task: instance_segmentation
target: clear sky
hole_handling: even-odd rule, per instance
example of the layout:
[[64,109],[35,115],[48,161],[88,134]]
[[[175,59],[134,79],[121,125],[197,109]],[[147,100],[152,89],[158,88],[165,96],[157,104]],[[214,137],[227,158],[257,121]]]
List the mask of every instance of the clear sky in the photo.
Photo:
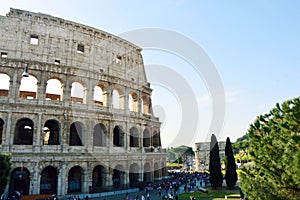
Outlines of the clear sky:
[[[196,0],[192,1],[176,0],[154,0],[150,1],[142,0],[109,0],[105,1],[97,0],[87,0],[83,1],[71,0],[53,0],[49,1],[33,0],[1,0],[0,15],[4,15],[9,12],[10,7],[48,14],[91,26],[116,35],[132,30],[144,28],[159,28],[177,32],[189,38],[202,47],[215,66],[221,78],[224,88],[226,99],[226,106],[225,119],[220,133],[215,133],[219,140],[225,140],[228,135],[232,141],[245,134],[249,126],[258,115],[266,113],[278,102],[282,102],[287,99],[299,96],[300,86],[300,1],[257,0],[251,1],[216,1],[212,0],[206,1]],[[208,130],[212,115],[212,106],[210,93],[203,78],[195,73],[189,63],[177,55],[162,51],[145,49],[143,53],[145,65],[157,64],[171,67],[178,72],[193,90],[198,107],[199,115],[197,121],[197,129],[194,134],[195,138],[184,145],[191,145],[195,142],[209,141],[210,137]],[[165,147],[169,145],[176,135],[182,122],[181,113],[182,106],[177,94],[166,86],[159,83],[153,83],[153,102],[156,113],[162,122],[162,142]],[[181,145],[180,141],[174,141],[172,145]]]

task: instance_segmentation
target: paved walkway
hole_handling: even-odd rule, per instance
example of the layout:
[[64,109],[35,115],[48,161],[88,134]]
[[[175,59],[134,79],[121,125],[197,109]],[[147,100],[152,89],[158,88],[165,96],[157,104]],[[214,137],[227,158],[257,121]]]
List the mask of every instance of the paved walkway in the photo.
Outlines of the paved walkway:
[[[130,199],[135,200],[136,196],[140,197],[137,199],[141,200],[141,195],[144,195],[145,199],[147,200],[146,192],[144,191],[140,191],[138,192],[128,193],[128,199],[126,194],[123,194],[111,196],[102,197],[94,198],[89,198],[89,200],[123,200],[127,199],[132,200]],[[162,200],[162,198],[159,194],[158,190],[154,190],[152,191],[151,191],[149,196],[150,198],[150,200]],[[184,185],[181,185],[179,188],[178,192],[179,194],[184,193]],[[164,190],[162,190],[162,194],[166,195]],[[199,181],[198,182],[197,180],[196,185],[199,186]],[[193,189],[196,190],[196,189],[197,188]],[[175,200],[175,195],[174,198]]]

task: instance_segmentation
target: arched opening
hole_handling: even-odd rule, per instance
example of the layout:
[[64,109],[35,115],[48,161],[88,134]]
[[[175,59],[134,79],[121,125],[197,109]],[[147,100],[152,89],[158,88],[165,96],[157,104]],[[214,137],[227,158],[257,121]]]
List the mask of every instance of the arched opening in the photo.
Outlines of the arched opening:
[[154,180],[156,181],[160,179],[159,167],[157,163],[155,163],[154,166]]
[[139,147],[139,136],[138,129],[136,127],[132,127],[130,130],[130,147]]
[[38,82],[36,78],[30,75],[28,76],[30,77],[23,77],[21,80],[21,82],[19,90],[19,97],[23,99],[35,99],[37,98],[36,93],[37,95],[37,82]]
[[125,175],[124,168],[122,165],[117,165],[113,170],[112,180],[113,182],[113,186],[116,188],[120,188],[121,186],[122,185],[123,185],[125,180],[124,179]]
[[151,146],[150,139],[150,134],[148,129],[145,129],[143,132],[143,147],[150,147]]
[[59,135],[60,128],[59,123],[55,120],[49,120],[44,124],[43,131],[43,144],[46,145],[59,145]]
[[0,78],[1,82],[0,89],[0,96],[8,96],[9,92],[10,78],[7,74],[1,73],[0,74]]
[[139,168],[138,164],[134,163],[135,164],[131,164],[129,170],[129,181],[130,187],[138,187],[139,185]]
[[120,96],[119,92],[115,89],[114,88],[112,95],[112,102],[113,108],[120,109],[121,109],[120,104]]
[[102,85],[98,85],[94,87],[94,92],[93,99],[94,103],[98,105],[102,105],[102,106],[104,105],[104,101],[106,98],[102,88],[104,87]]
[[106,146],[107,130],[105,126],[101,123],[100,124],[96,124],[94,127],[93,138],[93,145],[96,146]]
[[145,182],[146,183],[151,181],[151,175],[152,169],[151,171],[150,164],[149,163],[145,163],[144,167],[143,182]]
[[79,122],[75,122],[71,124],[70,130],[70,134],[69,145],[72,146],[83,146],[83,124]]
[[101,192],[105,182],[105,168],[103,166],[99,165],[97,166],[93,169],[92,178],[92,191],[95,192]]
[[47,166],[46,169],[45,167],[41,173],[40,188],[40,193],[43,194],[57,194],[57,187],[58,173],[57,169],[51,166]]
[[32,120],[27,118],[23,118],[23,119],[18,120],[15,128],[14,139],[14,144],[17,145],[32,145],[33,141],[33,137],[34,125]]
[[149,114],[149,101],[147,96],[142,96],[142,113]]
[[30,173],[28,169],[24,167],[17,167],[19,168],[15,168],[11,173],[10,180],[9,194],[12,196],[17,194],[16,193],[17,191],[23,195],[27,195],[29,194],[30,182]]
[[46,92],[46,100],[62,100],[63,92],[62,85],[60,81],[56,79],[50,79],[47,81]]
[[158,147],[161,146],[160,143],[160,136],[158,132],[154,131],[153,136],[153,145],[154,147]]
[[3,138],[4,122],[3,119],[0,118],[0,146],[2,144]]
[[134,112],[138,112],[138,97],[136,93],[134,92],[130,94],[129,97],[129,110]]
[[71,92],[71,98],[72,102],[81,103],[85,103],[85,101],[84,97],[86,96],[84,88],[82,84],[78,82],[74,82],[72,83]]
[[68,174],[68,193],[72,193],[81,192],[82,190],[82,168],[79,166],[75,166],[71,168]]
[[117,147],[124,147],[125,139],[124,141],[125,137],[125,134],[122,127],[120,126],[116,126],[113,131],[113,145]]

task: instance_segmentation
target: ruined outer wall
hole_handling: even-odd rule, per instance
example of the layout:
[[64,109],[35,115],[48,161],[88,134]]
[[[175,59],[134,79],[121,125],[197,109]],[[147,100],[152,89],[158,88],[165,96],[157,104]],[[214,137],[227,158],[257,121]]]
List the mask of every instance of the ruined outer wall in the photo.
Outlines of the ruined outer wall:
[[[63,66],[71,66],[77,69],[75,75],[82,75],[82,70],[87,70],[96,73],[100,72],[125,79],[130,80],[134,80],[138,84],[145,85],[147,82],[142,58],[139,47],[123,39],[103,31],[91,27],[41,13],[35,13],[21,10],[11,9],[6,17],[0,15],[0,35],[1,33],[0,45],[1,49],[5,49],[11,59],[31,60],[44,63],[54,64],[56,59]],[[37,37],[39,44],[30,44],[31,37]],[[78,46],[82,45],[84,49],[82,53],[78,51]]]
[[[39,194],[43,170],[49,166],[57,168],[57,193],[62,196],[68,193],[68,175],[72,167],[80,166],[82,173],[82,182],[81,193],[88,193],[93,184],[93,171],[97,165],[105,168],[104,187],[112,187],[113,169],[118,167],[124,171],[122,183],[128,185],[131,166],[140,174],[139,181],[143,181],[146,166],[149,180],[160,179],[165,175],[166,153],[160,144],[153,147],[153,133],[160,133],[160,122],[153,114],[150,109],[148,113],[142,113],[142,97],[151,98],[152,89],[146,79],[140,48],[121,38],[87,26],[43,14],[11,9],[7,16],[0,16],[0,73],[8,75],[9,79],[9,91],[1,91],[0,102],[0,119],[4,121],[0,151],[12,153],[13,168],[28,169],[30,174],[30,194]],[[13,145],[16,123],[23,118],[27,118],[33,121],[33,140],[32,145]],[[35,99],[28,99],[20,98],[19,89],[25,65],[29,67],[29,74],[37,78],[37,90]],[[47,120],[55,120],[59,125],[59,145],[43,145],[42,128]],[[69,140],[70,124],[78,121],[84,125],[83,146],[69,146]],[[62,84],[63,93],[60,100],[45,100],[47,81],[52,78],[58,79]],[[101,123],[107,128],[107,140],[105,146],[97,147],[93,145],[93,133],[95,125]],[[74,81],[78,81],[84,86],[86,95],[82,103],[73,102],[71,96],[71,85]],[[93,87],[99,84],[103,85],[107,102],[105,106],[94,104],[93,99]],[[125,132],[124,147],[117,147],[112,144],[114,126],[122,126]],[[112,105],[112,92],[114,88],[120,91],[123,109],[114,109]],[[133,92],[137,94],[138,104],[138,109],[135,113],[128,109],[128,96]],[[130,131],[134,126],[138,131],[138,147],[130,147]],[[145,129],[149,130],[151,146],[143,147],[143,133]]]

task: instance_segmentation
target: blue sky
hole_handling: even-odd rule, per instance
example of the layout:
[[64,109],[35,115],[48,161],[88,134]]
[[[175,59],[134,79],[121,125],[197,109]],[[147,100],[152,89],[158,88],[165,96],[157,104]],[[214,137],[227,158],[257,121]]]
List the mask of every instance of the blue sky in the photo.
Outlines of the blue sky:
[[[225,119],[221,133],[217,133],[219,140],[225,140],[228,135],[232,141],[245,134],[249,126],[258,115],[266,113],[278,102],[282,102],[287,99],[299,96],[300,53],[300,1],[259,0],[255,1],[213,1],[154,0],[150,1],[142,0],[124,1],[120,0],[100,1],[92,0],[80,1],[67,1],[53,0],[49,1],[33,0],[1,0],[0,15],[4,15],[9,12],[10,7],[48,14],[91,26],[116,35],[136,29],[152,27],[175,31],[189,38],[203,48],[214,64],[219,73],[223,83],[226,97],[226,108]],[[143,55],[146,66],[153,63],[171,66],[186,79],[193,90],[198,104],[199,116],[195,138],[185,145],[191,145],[195,142],[208,141],[211,134],[207,132],[212,115],[211,97],[203,79],[195,74],[191,66],[179,57],[166,52],[154,50],[144,50]],[[157,113],[163,122],[162,129],[162,144],[167,147],[178,131],[181,122],[180,115],[181,106],[176,95],[166,88],[154,83],[153,103],[159,105]],[[175,141],[174,145],[180,145],[180,141]]]

